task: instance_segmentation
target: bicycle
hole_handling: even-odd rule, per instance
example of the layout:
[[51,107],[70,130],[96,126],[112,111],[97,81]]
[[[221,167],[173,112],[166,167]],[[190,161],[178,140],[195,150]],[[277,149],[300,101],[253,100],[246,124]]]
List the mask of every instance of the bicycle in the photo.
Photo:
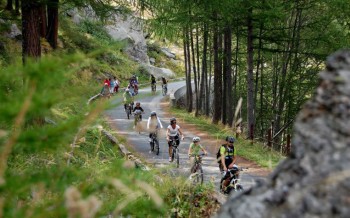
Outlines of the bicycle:
[[203,184],[204,176],[202,166],[202,157],[206,154],[192,154],[188,156],[190,157],[194,157],[194,163],[192,167],[191,168],[191,174],[190,179],[192,180],[193,178],[193,183],[196,184]]
[[126,103],[125,109],[126,115],[127,113],[127,118],[130,119],[130,116],[132,112],[132,105],[133,104],[129,103],[127,105]]
[[151,86],[152,93],[155,94],[156,92],[156,84],[154,83],[152,83]]
[[164,84],[162,86],[162,92],[163,96],[167,95],[167,86],[168,85]]
[[157,135],[157,131],[152,133],[151,134],[151,140],[150,144],[152,153],[153,152],[155,148],[156,154],[157,155],[159,155],[159,143]]
[[139,133],[140,135],[141,129],[141,117],[142,111],[140,110],[135,110],[134,115],[134,124],[136,131],[140,132]]
[[[237,174],[239,170],[238,167],[234,166],[234,167],[227,170],[224,174],[220,182],[220,191],[225,194],[229,194],[232,190],[236,191],[240,191],[244,190],[242,185],[238,182],[241,180],[237,178]],[[230,181],[229,184],[225,187],[223,187],[223,185],[226,180],[227,179],[231,180]]]
[[178,145],[176,145],[176,141],[173,137],[171,140],[170,138],[170,142],[172,147],[172,159],[173,161],[175,157],[176,160],[176,167],[179,168],[179,152]]

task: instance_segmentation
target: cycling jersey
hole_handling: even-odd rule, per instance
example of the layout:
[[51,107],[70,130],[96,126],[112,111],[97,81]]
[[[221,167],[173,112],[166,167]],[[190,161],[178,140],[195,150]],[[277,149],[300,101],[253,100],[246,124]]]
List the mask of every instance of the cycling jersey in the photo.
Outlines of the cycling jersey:
[[180,128],[177,124],[175,128],[171,128],[173,127],[170,125],[166,128],[169,129],[169,136],[174,137],[178,135],[179,133],[179,131],[178,131]]
[[144,112],[143,108],[141,107],[134,107],[133,112],[135,112],[136,114],[140,114],[138,113]]
[[197,146],[195,143],[191,143],[190,145],[191,153],[195,155],[198,155],[199,153],[203,148],[201,144],[197,144]]
[[155,118],[157,119],[152,119],[150,116],[148,119],[147,125],[147,129],[151,129],[151,130],[161,127],[159,128],[163,128],[163,127],[158,117]]
[[233,145],[233,147],[231,147],[226,145],[222,145],[220,149],[220,153],[222,157],[223,154],[225,157],[225,159],[232,159],[235,155],[236,157],[236,150]]

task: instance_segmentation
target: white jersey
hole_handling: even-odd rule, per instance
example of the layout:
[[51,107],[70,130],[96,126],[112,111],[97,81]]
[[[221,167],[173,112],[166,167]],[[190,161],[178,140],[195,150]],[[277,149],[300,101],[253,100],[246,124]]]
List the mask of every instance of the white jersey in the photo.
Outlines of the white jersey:
[[180,126],[176,125],[175,129],[174,127],[173,129],[171,125],[170,125],[166,128],[169,129],[169,136],[172,136],[173,137],[178,135],[179,133]]
[[148,119],[147,125],[147,129],[163,128],[163,127],[158,117],[159,116],[155,117],[158,119],[152,119],[150,116]]

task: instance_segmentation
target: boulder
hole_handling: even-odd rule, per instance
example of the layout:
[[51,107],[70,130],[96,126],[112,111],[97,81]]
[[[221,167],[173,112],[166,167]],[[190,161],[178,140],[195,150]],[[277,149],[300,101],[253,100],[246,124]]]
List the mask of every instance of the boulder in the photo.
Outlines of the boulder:
[[269,177],[265,183],[260,183],[251,189],[237,195],[232,195],[222,207],[217,217],[252,217],[256,218],[267,217],[349,217],[350,213],[350,121],[350,50],[336,52],[326,60],[326,70],[320,73],[320,82],[315,94],[303,107],[299,113],[295,122],[292,142],[293,146],[291,155],[280,164]]
[[142,65],[147,71],[149,74],[153,74],[157,79],[160,79],[162,77],[169,78],[173,78],[175,75],[175,73],[169,69],[165,68],[161,68],[150,65]]
[[167,57],[172,59],[176,59],[176,57],[175,53],[171,52],[168,48],[161,48],[161,50]]
[[112,38],[119,41],[125,41],[127,45],[126,46],[125,51],[131,58],[140,63],[149,64],[149,58],[147,54],[147,45],[142,26],[142,22],[134,16],[130,15],[115,15],[114,20],[114,24],[106,26],[107,31]]
[[10,38],[13,39],[17,38],[15,39],[21,38],[22,34],[21,30],[18,28],[16,24],[12,24],[10,28],[10,32],[6,35]]

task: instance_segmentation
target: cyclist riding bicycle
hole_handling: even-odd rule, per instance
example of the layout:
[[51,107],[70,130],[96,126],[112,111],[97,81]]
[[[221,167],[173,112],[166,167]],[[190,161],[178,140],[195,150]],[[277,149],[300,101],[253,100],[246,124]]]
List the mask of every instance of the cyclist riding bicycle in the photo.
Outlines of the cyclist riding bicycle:
[[227,136],[226,139],[226,143],[221,146],[220,148],[221,162],[219,167],[223,175],[223,176],[222,180],[226,180],[225,181],[222,186],[222,190],[226,190],[224,189],[229,185],[230,181],[230,176],[228,172],[227,174],[228,169],[237,168],[236,177],[237,180],[239,177],[239,173],[238,166],[235,164],[237,159],[236,154],[236,150],[234,146],[235,139],[231,136]]
[[190,158],[190,162],[191,170],[191,172],[194,165],[194,159],[193,155],[199,155],[200,150],[202,150],[204,153],[204,155],[207,155],[207,152],[199,142],[200,142],[200,137],[194,137],[192,141],[192,142],[189,147],[188,154]]
[[[162,129],[163,127],[155,111],[152,111],[149,118],[148,119],[147,125],[147,129],[149,129],[149,142],[153,141],[152,140],[152,134],[157,132],[160,128]],[[151,150],[150,152],[152,152]]]
[[152,84],[156,84],[156,79],[152,73],[150,77],[151,83]]
[[129,104],[133,103],[133,97],[131,93],[130,93],[128,88],[126,88],[124,93],[123,94],[124,106],[124,110],[126,110],[126,106]]
[[136,102],[136,104],[134,108],[133,107],[133,112],[135,116],[134,124],[134,128],[136,127],[137,123],[137,116],[139,116],[139,122],[143,121],[142,120],[142,113],[144,113],[144,109],[141,106],[140,102]]
[[177,146],[178,145],[180,144],[179,136],[181,133],[182,139],[183,141],[184,137],[184,136],[181,130],[179,125],[176,124],[176,118],[171,118],[170,120],[170,124],[167,128],[167,133],[166,133],[169,149],[169,162],[172,162],[172,148],[171,141],[174,140],[175,140]]

